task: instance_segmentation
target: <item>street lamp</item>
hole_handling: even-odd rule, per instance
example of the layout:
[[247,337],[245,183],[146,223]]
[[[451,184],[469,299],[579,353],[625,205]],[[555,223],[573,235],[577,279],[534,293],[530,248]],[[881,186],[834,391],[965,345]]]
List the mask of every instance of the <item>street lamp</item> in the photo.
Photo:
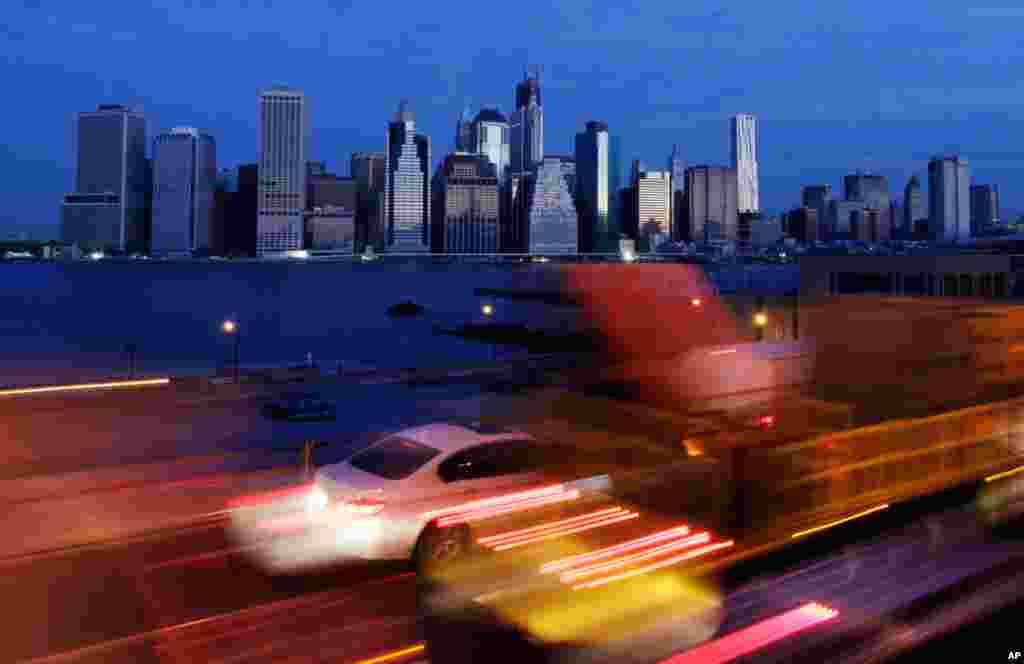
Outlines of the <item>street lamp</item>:
[[234,337],[234,365],[235,383],[239,384],[240,364],[239,348],[240,342],[240,332],[237,323],[231,319],[227,319],[222,324],[222,330],[224,334]]
[[[494,313],[494,309],[493,305],[489,303],[486,303],[481,306],[481,312],[485,318],[489,321],[491,317]],[[491,344],[492,352],[492,362],[496,361],[497,350],[496,349],[496,342]]]
[[698,307],[702,306],[702,299],[698,297],[695,297],[691,299],[691,305],[694,307]]
[[754,315],[753,321],[754,325],[757,330],[757,340],[762,342],[764,335],[764,329],[767,325],[768,321],[767,315],[763,312],[759,312]]

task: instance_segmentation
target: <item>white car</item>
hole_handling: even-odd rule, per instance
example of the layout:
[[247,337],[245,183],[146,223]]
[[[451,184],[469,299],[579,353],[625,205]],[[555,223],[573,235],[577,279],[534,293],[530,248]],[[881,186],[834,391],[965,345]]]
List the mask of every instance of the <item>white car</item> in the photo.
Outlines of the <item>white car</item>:
[[348,559],[381,560],[414,559],[419,565],[457,558],[470,546],[470,526],[489,517],[575,499],[584,488],[601,488],[593,483],[559,484],[539,472],[554,462],[567,461],[564,447],[539,441],[522,432],[449,424],[433,424],[400,431],[375,443],[342,462],[320,468],[311,484],[242,503],[232,510],[232,530],[263,567],[276,571],[291,571]]

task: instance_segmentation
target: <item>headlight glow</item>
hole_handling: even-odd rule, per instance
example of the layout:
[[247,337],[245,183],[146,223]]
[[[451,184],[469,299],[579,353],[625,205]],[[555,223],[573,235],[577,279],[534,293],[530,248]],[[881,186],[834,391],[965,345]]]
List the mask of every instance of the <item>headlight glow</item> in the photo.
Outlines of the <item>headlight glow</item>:
[[314,486],[307,498],[307,510],[312,512],[315,511],[321,511],[327,508],[329,500],[328,496],[322,488]]

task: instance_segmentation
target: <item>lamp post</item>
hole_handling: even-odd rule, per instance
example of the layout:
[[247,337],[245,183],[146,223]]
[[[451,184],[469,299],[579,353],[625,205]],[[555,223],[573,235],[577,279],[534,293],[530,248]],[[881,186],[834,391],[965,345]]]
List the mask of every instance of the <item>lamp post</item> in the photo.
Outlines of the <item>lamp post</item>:
[[125,345],[125,350],[129,357],[130,377],[135,378],[136,356],[138,348],[134,342],[131,342]]
[[[491,318],[494,313],[494,309],[493,305],[489,303],[486,303],[481,306],[481,312],[485,319],[489,322]],[[497,354],[496,349],[496,342],[491,344],[492,352],[492,362],[495,362]]]
[[757,332],[757,341],[763,341],[764,335],[764,328],[767,326],[768,320],[767,316],[764,312],[760,311],[754,315],[753,322]]
[[236,322],[230,319],[226,319],[222,324],[222,330],[224,334],[234,337],[234,379],[236,384],[239,384],[240,372],[240,356],[239,352],[240,340],[240,331]]

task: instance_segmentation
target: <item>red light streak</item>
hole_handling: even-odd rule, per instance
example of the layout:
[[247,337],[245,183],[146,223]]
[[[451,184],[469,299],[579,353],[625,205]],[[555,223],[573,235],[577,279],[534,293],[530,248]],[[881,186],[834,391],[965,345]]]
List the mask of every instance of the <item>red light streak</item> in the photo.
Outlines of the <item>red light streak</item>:
[[542,574],[561,571],[585,562],[591,562],[611,557],[616,554],[643,547],[652,543],[676,537],[681,537],[689,534],[690,530],[689,526],[682,526],[664,531],[592,552],[573,556],[545,564],[541,569]]
[[431,519],[477,508],[481,508],[529,497],[564,492],[564,485],[558,484],[553,486],[473,501],[422,513],[418,516],[425,519]]
[[607,526],[634,519],[639,517],[639,513],[633,512],[627,512],[611,517],[607,517],[601,520],[584,523],[571,528],[536,535],[528,538],[505,542],[494,547],[495,550],[502,551],[519,546],[533,543]]
[[481,538],[477,541],[482,544],[493,544],[506,539],[514,539],[518,537],[532,535],[542,531],[603,517],[611,514],[622,513],[624,509],[618,506],[611,508],[553,522],[551,522],[519,530],[511,531],[491,536]]
[[438,525],[444,527],[460,523],[480,520],[550,504],[575,499],[581,495],[579,491],[573,490],[566,492],[550,495],[524,499],[484,509],[472,510],[456,513],[439,520]]
[[710,545],[664,560],[639,568],[618,574],[610,577],[606,577],[574,586],[573,590],[578,590],[600,586],[616,581],[632,577],[681,562],[699,557],[711,552],[733,546],[734,542],[730,540]]
[[563,573],[561,579],[566,582],[572,581],[629,565],[633,563],[658,557],[672,551],[710,542],[711,538],[710,533],[703,532],[680,540],[674,541],[635,553],[594,565],[587,566],[573,571]]
[[809,603],[800,607],[765,620],[662,661],[658,664],[722,664],[750,654],[764,647],[808,628],[833,619],[839,612],[815,603]]
[[259,494],[255,494],[244,496],[231,500],[228,504],[230,508],[235,508],[248,507],[269,502],[305,492],[311,491],[314,485],[311,483],[298,486]]

